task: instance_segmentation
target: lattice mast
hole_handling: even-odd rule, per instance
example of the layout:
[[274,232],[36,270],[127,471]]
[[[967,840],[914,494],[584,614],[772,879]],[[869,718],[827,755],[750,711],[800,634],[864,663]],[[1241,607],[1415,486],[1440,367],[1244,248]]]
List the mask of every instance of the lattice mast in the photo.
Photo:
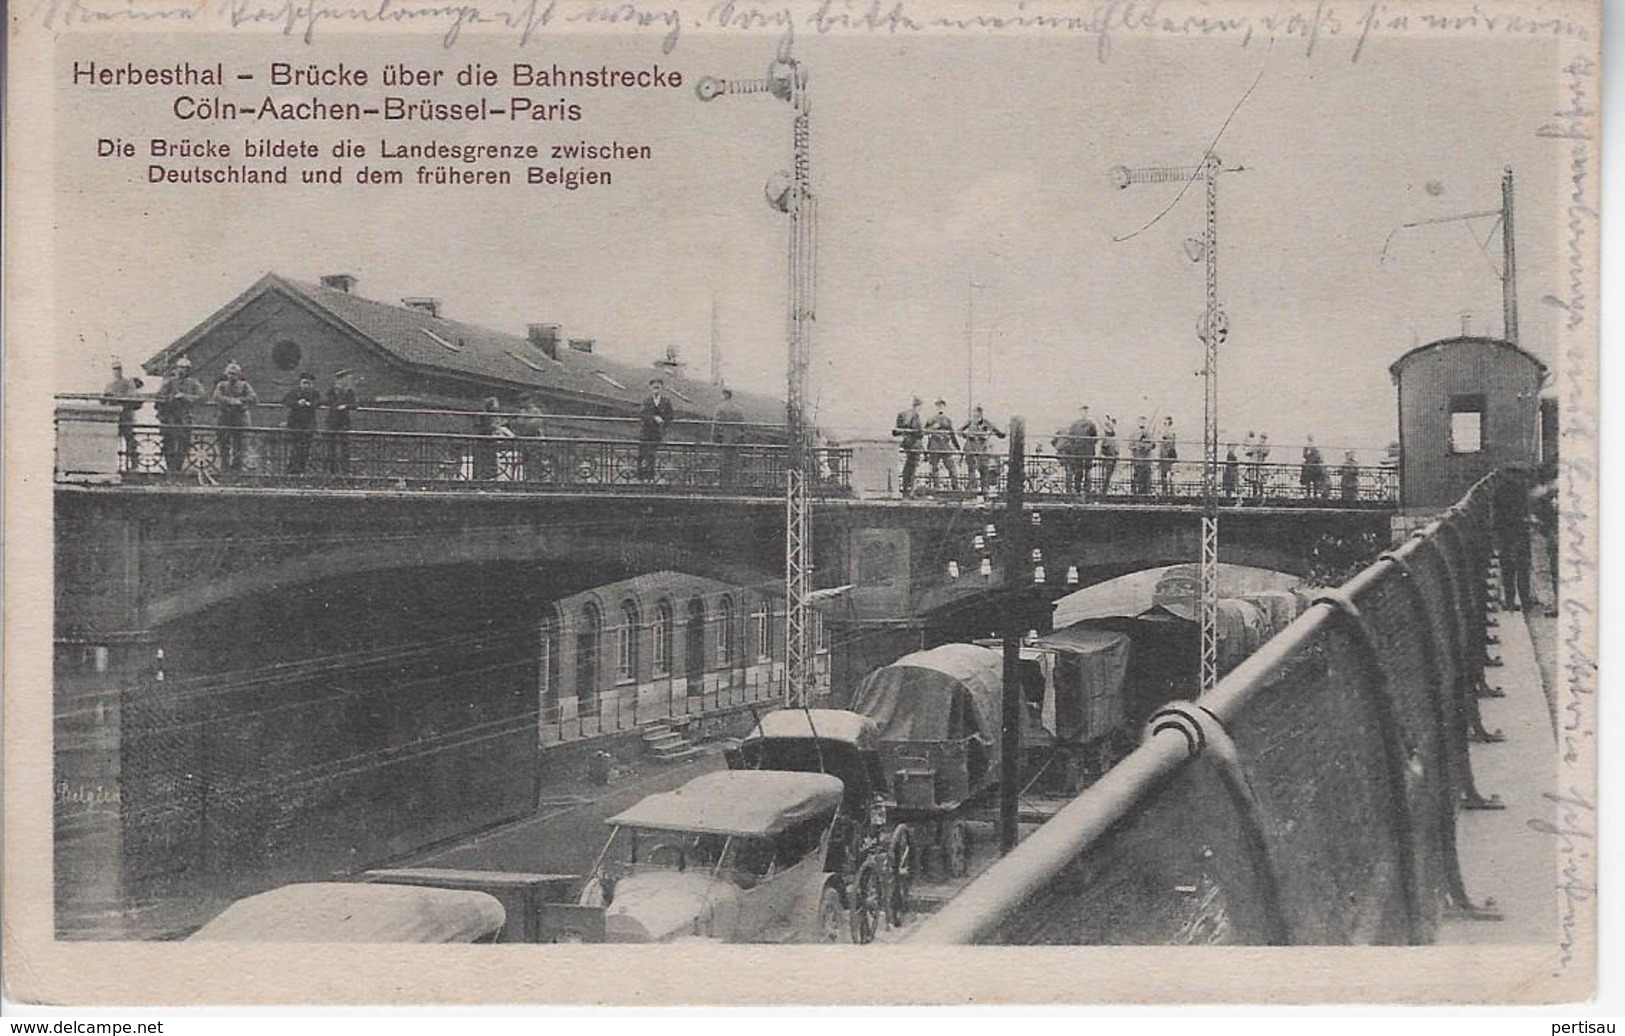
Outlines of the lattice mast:
[[1121,189],[1134,184],[1203,182],[1206,197],[1204,231],[1201,246],[1205,263],[1205,310],[1198,332],[1204,346],[1203,506],[1201,518],[1199,580],[1200,616],[1200,690],[1205,693],[1215,687],[1218,677],[1218,584],[1217,567],[1219,476],[1218,396],[1218,349],[1227,336],[1227,325],[1218,290],[1218,177],[1221,172],[1240,171],[1240,167],[1225,169],[1211,150],[1199,166],[1132,169],[1118,165],[1111,172],[1113,183]]
[[783,690],[786,706],[806,706],[811,683],[814,649],[809,601],[812,571],[809,484],[812,474],[812,430],[806,416],[811,347],[816,317],[816,279],[817,203],[810,187],[810,106],[805,69],[795,60],[783,55],[772,63],[765,78],[749,80],[700,79],[695,93],[705,102],[727,94],[770,93],[791,105],[794,115],[792,138],[793,162],[789,185],[782,187],[769,182],[768,203],[791,216],[786,313],[788,355],[786,409],[787,431],[785,577],[786,655]]

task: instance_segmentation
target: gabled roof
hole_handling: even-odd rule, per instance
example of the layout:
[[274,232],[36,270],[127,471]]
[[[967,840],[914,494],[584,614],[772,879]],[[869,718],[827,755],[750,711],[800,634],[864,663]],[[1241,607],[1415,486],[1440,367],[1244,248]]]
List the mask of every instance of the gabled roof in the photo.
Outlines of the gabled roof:
[[[668,372],[652,364],[642,367],[598,354],[571,350],[561,340],[557,359],[550,358],[525,337],[436,316],[427,310],[368,299],[353,293],[270,274],[142,366],[154,375],[219,324],[267,292],[278,292],[349,334],[414,370],[461,376],[491,385],[493,391],[541,390],[574,396],[619,410],[635,408],[645,396],[649,378],[662,377],[678,416],[711,418],[721,401],[721,387]],[[785,414],[782,401],[736,390],[733,399],[747,422],[782,426]]]
[[1403,354],[1390,365],[1390,374],[1397,377],[1400,369],[1419,355],[1445,345],[1470,343],[1491,345],[1512,350],[1520,354],[1534,365],[1543,378],[1547,371],[1547,365],[1532,353],[1509,341],[1485,336],[1456,336],[1450,338],[1442,339],[1414,347]]

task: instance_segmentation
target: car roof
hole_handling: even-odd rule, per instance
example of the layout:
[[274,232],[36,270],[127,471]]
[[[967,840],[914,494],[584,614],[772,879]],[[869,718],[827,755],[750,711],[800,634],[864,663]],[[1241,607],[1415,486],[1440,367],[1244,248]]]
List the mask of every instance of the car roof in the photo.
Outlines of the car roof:
[[771,836],[800,822],[831,814],[842,802],[844,785],[837,777],[816,773],[750,770],[712,772],[696,778],[676,790],[649,796],[608,820],[608,824],[661,830],[747,836]]
[[237,901],[189,938],[201,941],[339,943],[441,943],[472,942],[492,935],[504,928],[506,913],[499,900],[484,892],[361,882],[291,884]]

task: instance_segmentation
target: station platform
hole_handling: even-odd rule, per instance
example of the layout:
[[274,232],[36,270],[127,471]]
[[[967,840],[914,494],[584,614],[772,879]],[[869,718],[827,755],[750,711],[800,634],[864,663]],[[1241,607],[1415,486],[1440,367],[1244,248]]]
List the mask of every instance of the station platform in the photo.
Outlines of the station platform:
[[1489,631],[1501,641],[1488,650],[1504,664],[1486,670],[1487,683],[1505,696],[1479,699],[1484,728],[1505,735],[1504,741],[1472,744],[1470,751],[1476,789],[1485,796],[1498,796],[1505,809],[1460,811],[1456,835],[1467,891],[1476,904],[1491,906],[1501,920],[1482,920],[1451,916],[1442,924],[1438,941],[1442,945],[1505,944],[1553,944],[1559,940],[1558,863],[1558,747],[1550,700],[1556,689],[1545,686],[1556,674],[1540,660],[1554,657],[1555,622],[1536,607],[1527,611],[1494,613],[1499,625]]

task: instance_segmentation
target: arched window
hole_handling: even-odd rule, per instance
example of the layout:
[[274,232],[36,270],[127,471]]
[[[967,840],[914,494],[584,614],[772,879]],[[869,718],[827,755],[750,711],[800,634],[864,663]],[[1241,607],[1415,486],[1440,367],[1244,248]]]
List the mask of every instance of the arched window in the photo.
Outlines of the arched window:
[[732,665],[734,657],[734,631],[735,619],[732,598],[724,597],[719,601],[716,643],[716,661],[718,667],[727,667]]
[[638,668],[638,636],[641,623],[639,613],[635,602],[629,599],[621,605],[621,622],[617,629],[616,644],[617,682],[629,682],[636,679]]
[[757,604],[753,615],[758,661],[770,661],[773,654],[773,636],[771,603],[763,598]]
[[578,710],[582,715],[596,714],[598,704],[599,676],[602,624],[602,614],[597,605],[589,600],[583,607],[580,627],[577,632],[576,647],[576,659]]
[[559,693],[560,650],[558,625],[555,617],[544,619],[539,632],[537,682],[541,715],[544,721],[556,718]]
[[652,637],[652,667],[655,674],[665,675],[671,672],[673,649],[673,610],[670,601],[663,600],[658,603],[651,631]]

